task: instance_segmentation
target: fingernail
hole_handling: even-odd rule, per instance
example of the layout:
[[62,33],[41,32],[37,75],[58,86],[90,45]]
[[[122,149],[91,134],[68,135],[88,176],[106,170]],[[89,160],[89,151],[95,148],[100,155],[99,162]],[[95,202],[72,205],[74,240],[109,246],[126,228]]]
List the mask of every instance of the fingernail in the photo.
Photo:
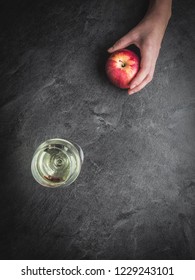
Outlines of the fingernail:
[[127,93],[130,95],[134,94],[134,91],[131,91]]
[[115,48],[111,47],[106,51],[111,51]]
[[136,87],[136,84],[132,84],[130,87],[130,89],[132,89]]

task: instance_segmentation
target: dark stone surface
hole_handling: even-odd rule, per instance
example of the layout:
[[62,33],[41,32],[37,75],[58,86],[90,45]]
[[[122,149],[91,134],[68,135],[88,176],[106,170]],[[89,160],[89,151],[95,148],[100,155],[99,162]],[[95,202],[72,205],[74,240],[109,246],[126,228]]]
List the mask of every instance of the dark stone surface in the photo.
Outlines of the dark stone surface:
[[[0,74],[1,161],[0,212],[0,255],[2,259],[195,259],[195,108],[194,85],[194,1],[174,1],[173,16],[165,36],[153,81],[138,94],[128,97],[127,92],[116,88],[109,83],[105,75],[104,66],[107,55],[106,49],[140,21],[147,7],[147,1],[123,0],[53,1],[49,0],[31,1],[21,1],[1,1]],[[30,167],[32,156],[37,146],[45,140],[54,137],[61,137],[77,142],[84,149],[85,159],[81,174],[77,181],[67,188],[49,189],[38,185],[32,177]]]

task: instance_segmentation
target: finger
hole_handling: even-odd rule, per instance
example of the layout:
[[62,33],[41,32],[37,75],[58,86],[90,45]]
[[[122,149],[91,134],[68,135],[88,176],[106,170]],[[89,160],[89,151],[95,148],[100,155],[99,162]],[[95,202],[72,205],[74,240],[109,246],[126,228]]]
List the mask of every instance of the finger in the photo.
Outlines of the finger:
[[132,32],[128,33],[114,44],[112,47],[108,49],[108,53],[109,52],[111,53],[117,50],[122,49],[134,43],[134,38],[132,34],[130,33]]
[[129,95],[133,94],[143,89],[146,85],[152,81],[154,73],[154,69],[152,69],[148,75],[146,77],[139,85],[132,89],[129,89],[128,92]]
[[138,85],[138,86],[131,90],[128,90],[128,94],[131,95],[139,91],[145,87],[151,80],[151,77],[150,79],[148,74],[147,77],[141,82],[142,83]]
[[130,85],[130,89],[132,89],[139,85],[146,77],[149,74],[151,66],[153,60],[152,55],[153,55],[150,49],[146,49],[144,48],[141,52],[141,60],[140,69],[139,71],[133,80],[131,81]]

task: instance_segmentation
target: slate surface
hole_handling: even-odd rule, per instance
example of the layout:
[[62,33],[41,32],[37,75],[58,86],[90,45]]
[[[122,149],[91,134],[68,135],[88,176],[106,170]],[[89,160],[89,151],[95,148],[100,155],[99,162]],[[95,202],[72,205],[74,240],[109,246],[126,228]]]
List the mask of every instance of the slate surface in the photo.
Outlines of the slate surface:
[[[53,1],[49,0],[33,1],[1,1],[0,72],[1,162],[0,211],[0,255],[2,259],[195,259],[195,108],[194,85],[194,1],[174,1],[173,16],[165,36],[153,81],[141,93],[129,97],[126,92],[111,85],[105,76],[104,67],[107,56],[107,48],[139,22],[143,16],[147,7],[147,1],[123,0]],[[32,177],[30,167],[32,156],[37,146],[45,140],[54,137],[61,137],[77,142],[84,149],[85,159],[81,174],[77,181],[68,188],[50,189],[39,186]]]

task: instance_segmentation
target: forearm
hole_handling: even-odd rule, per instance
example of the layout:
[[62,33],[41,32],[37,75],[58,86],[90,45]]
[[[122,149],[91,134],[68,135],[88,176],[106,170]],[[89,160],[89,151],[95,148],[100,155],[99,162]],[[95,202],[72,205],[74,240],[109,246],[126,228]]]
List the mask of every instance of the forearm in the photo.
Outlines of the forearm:
[[154,15],[157,17],[164,18],[164,20],[168,21],[169,20],[171,16],[172,6],[172,0],[150,0],[148,9],[147,14]]
[[159,35],[161,34],[162,36],[162,38],[164,34],[170,18],[171,16],[172,4],[172,0],[150,0],[149,2],[149,6],[145,16],[144,17],[140,24],[142,27],[142,24],[151,26],[152,23],[154,29],[158,31]]

